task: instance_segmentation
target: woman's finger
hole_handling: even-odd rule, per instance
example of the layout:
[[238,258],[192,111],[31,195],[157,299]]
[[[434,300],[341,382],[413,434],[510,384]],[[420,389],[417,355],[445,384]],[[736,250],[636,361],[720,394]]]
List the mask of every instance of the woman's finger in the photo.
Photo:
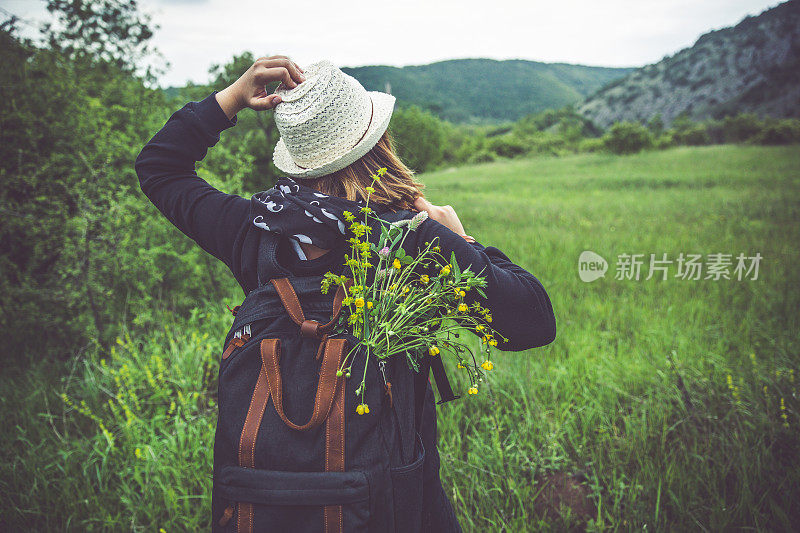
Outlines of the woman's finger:
[[266,56],[258,58],[255,62],[257,64],[261,63],[267,68],[275,66],[283,66],[290,70],[294,69],[295,72],[292,72],[293,77],[300,83],[305,79],[298,79],[298,76],[303,74],[304,70],[295,62],[288,57],[283,55],[276,55],[267,57]]
[[287,88],[291,89],[296,87],[298,83],[294,80],[288,68],[282,67],[278,67],[281,77],[279,78],[282,82]]
[[263,63],[268,68],[282,68],[286,69],[293,81],[298,84],[305,80],[304,76],[300,72],[297,67],[296,64],[287,58],[281,58],[277,59],[271,59]]
[[255,78],[256,83],[260,86],[273,81],[280,81],[285,88],[292,89],[297,86],[297,82],[294,81],[286,68],[281,66],[266,69],[256,73]]
[[250,102],[250,107],[256,111],[260,111],[272,109],[281,102],[281,96],[274,94],[268,94],[264,93],[264,95],[252,98]]

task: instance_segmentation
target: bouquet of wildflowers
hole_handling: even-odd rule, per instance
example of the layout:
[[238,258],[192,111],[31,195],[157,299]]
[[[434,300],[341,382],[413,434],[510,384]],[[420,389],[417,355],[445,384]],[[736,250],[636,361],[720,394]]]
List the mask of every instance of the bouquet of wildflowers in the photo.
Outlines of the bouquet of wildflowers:
[[[491,348],[497,345],[497,337],[506,340],[491,329],[492,313],[478,303],[467,304],[465,298],[472,290],[485,298],[486,279],[468,268],[460,269],[454,254],[446,260],[436,242],[426,243],[413,257],[405,253],[403,246],[407,237],[429,216],[424,210],[410,219],[389,223],[379,218],[369,206],[369,198],[375,187],[366,187],[368,197],[359,217],[349,212],[344,213],[351,232],[350,251],[345,257],[350,276],[326,273],[321,289],[324,294],[333,286],[343,285],[347,290],[337,331],[351,333],[359,341],[344,359],[337,375],[351,377],[354,354],[359,346],[364,346],[367,354],[360,385],[356,392],[362,399],[356,410],[358,414],[369,414],[369,407],[364,401],[367,367],[374,358],[383,373],[386,358],[394,356],[404,357],[416,372],[423,357],[439,357],[442,352],[455,356],[458,368],[468,372],[470,385],[468,395],[476,394],[485,372],[492,371]],[[473,350],[458,334],[466,331],[477,332],[482,342],[478,350]],[[373,175],[373,185],[386,173],[383,167]],[[381,233],[376,242],[370,242],[369,234],[379,228]]]

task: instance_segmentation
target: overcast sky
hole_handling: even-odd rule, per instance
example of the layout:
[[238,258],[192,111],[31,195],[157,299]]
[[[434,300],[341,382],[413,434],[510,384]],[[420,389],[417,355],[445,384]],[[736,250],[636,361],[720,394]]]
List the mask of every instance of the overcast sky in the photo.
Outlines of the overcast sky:
[[[183,85],[186,81],[207,82],[210,65],[227,61],[235,54],[248,50],[258,55],[286,54],[302,65],[327,57],[340,66],[384,64],[400,66],[464,57],[513,58],[603,66],[643,66],[692,44],[702,33],[735,24],[748,14],[754,15],[781,2],[757,0],[567,0],[548,1],[482,0],[372,1],[352,0],[139,0],[142,10],[152,13],[154,22],[160,26],[152,42],[171,64],[161,85]],[[0,0],[1,7],[31,22],[45,20],[48,15],[41,0]]]

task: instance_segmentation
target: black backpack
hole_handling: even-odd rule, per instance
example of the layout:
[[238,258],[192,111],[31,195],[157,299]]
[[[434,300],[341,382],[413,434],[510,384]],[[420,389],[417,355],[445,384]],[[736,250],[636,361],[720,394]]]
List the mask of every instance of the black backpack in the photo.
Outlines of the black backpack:
[[225,340],[219,372],[219,412],[215,438],[212,499],[212,527],[214,532],[414,532],[422,530],[423,465],[426,456],[418,430],[428,379],[430,359],[434,359],[434,373],[442,402],[455,399],[439,358],[426,358],[419,373],[412,372],[404,358],[394,357],[378,365],[372,358],[366,369],[368,414],[358,416],[356,392],[367,354],[360,349],[355,353],[352,379],[335,376],[341,360],[358,342],[352,335],[329,335],[340,312],[344,289],[324,296],[320,290],[321,276],[295,277],[282,268],[275,258],[279,237],[264,231],[259,249],[258,272],[259,284],[235,310],[235,320]]

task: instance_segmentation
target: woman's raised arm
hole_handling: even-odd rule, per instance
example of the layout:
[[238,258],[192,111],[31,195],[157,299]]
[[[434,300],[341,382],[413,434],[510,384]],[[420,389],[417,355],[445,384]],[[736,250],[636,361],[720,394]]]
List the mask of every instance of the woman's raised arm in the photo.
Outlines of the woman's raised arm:
[[195,241],[205,250],[224,262],[238,275],[235,268],[236,249],[243,243],[241,237],[246,230],[250,201],[239,196],[226,194],[214,188],[196,174],[195,163],[203,159],[208,149],[216,144],[222,131],[235,125],[237,113],[247,107],[259,110],[271,109],[280,102],[280,97],[266,93],[265,86],[271,81],[280,81],[289,86],[295,86],[303,80],[302,71],[290,60],[282,55],[259,59],[232,85],[198,102],[190,102],[173,114],[165,125],[144,147],[137,158],[135,167],[142,190],[155,206],[180,230]]

